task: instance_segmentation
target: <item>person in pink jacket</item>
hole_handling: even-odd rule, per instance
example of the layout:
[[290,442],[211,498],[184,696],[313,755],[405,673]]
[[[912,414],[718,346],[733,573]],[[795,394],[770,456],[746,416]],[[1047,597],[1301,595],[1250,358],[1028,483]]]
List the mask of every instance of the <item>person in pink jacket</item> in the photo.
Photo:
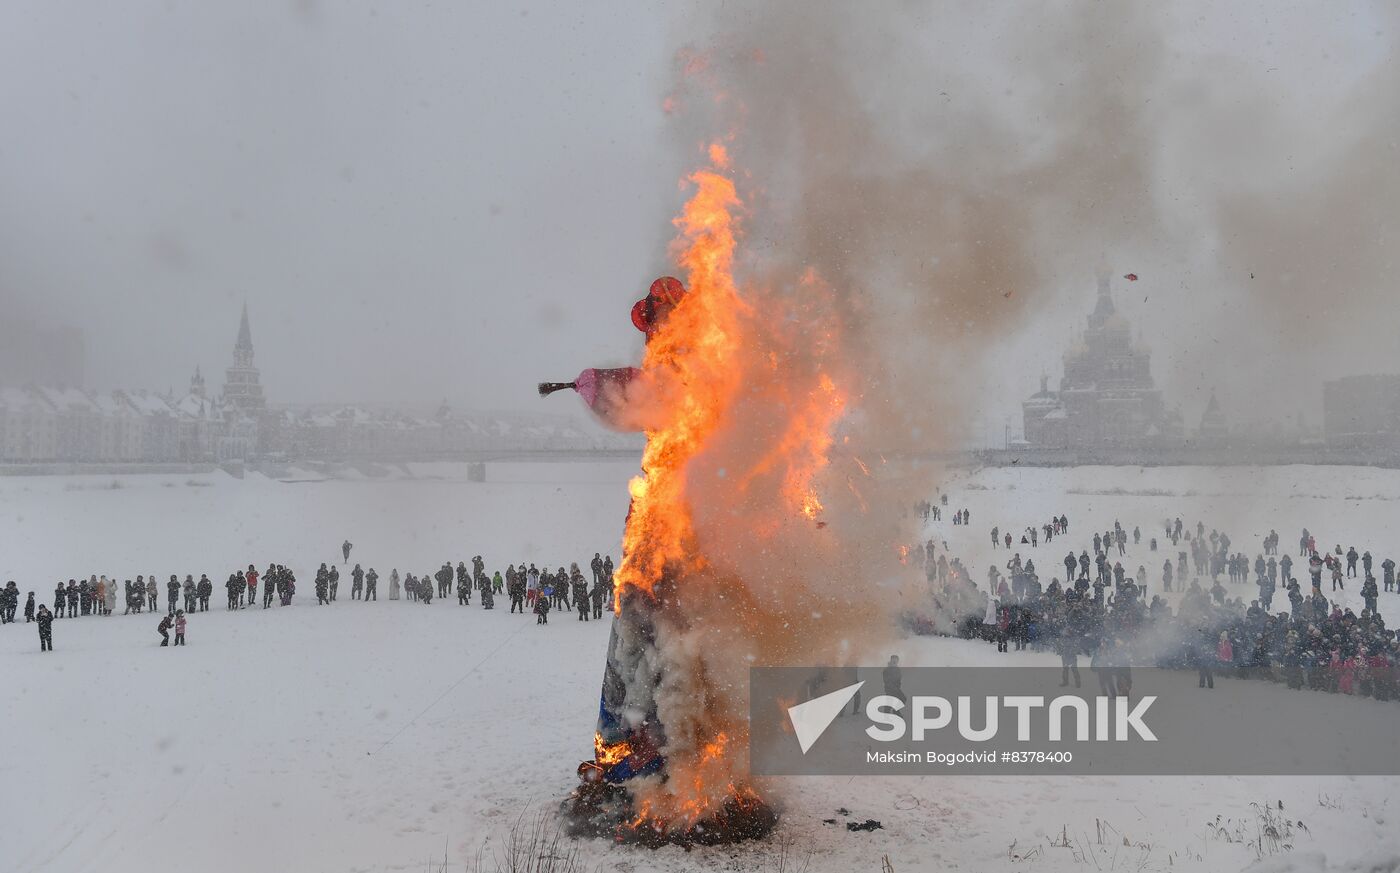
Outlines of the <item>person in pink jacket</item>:
[[177,610],[175,618],[175,639],[174,646],[180,646],[185,645],[186,622],[187,620],[184,610]]
[[1231,667],[1233,663],[1233,647],[1227,632],[1221,632],[1217,648],[1217,659],[1222,669],[1227,669]]
[[1357,671],[1357,659],[1353,657],[1340,658],[1338,669],[1338,686],[1337,690],[1341,693],[1349,695],[1353,694]]

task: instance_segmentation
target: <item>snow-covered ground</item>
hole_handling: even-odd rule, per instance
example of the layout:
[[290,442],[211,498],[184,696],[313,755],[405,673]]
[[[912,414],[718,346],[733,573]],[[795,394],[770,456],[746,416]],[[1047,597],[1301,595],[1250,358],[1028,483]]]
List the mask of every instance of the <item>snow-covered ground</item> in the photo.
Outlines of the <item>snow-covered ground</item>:
[[[343,581],[340,603],[318,609],[308,584],[316,563],[338,559],[341,540],[354,541],[353,562],[420,573],[481,552],[492,568],[520,560],[560,564],[616,548],[631,464],[492,465],[486,483],[470,483],[459,465],[416,465],[389,479],[281,482],[254,475],[0,478],[0,578],[14,578],[47,601],[57,577],[208,572],[217,585],[234,566],[279,561],[297,569],[301,589],[293,608],[193,615],[186,649],[159,649],[152,616],[58,620],[53,654],[40,655],[32,625],[0,628],[0,663],[8,703],[0,712],[0,871],[368,871],[470,869],[481,851],[489,858],[522,810],[551,810],[574,784],[574,766],[589,753],[608,626],[557,613],[543,629],[532,618],[445,601],[353,603]],[[775,836],[760,846],[653,851],[594,842],[578,843],[587,866],[610,870],[778,870],[785,850],[788,870],[894,870],[1234,870],[1255,862],[1256,851],[1221,834],[1255,835],[1258,804],[1281,802],[1296,827],[1289,854],[1265,862],[1268,870],[1394,870],[1400,853],[1391,801],[1400,789],[1397,778],[1001,777],[778,779],[784,818]],[[982,578],[991,558],[990,525],[1015,531],[1062,511],[1076,534],[1030,551],[1046,575],[1095,528],[1142,525],[1145,541],[1124,562],[1147,563],[1147,541],[1168,514],[1221,527],[1251,556],[1271,526],[1293,550],[1304,523],[1324,542],[1369,548],[1381,559],[1400,515],[1400,471],[1299,467],[1270,469],[1159,469],[989,470],[948,474],[949,509],[970,508],[970,527],[933,526]],[[989,645],[917,637],[890,643],[908,665],[983,664],[997,657]],[[850,834],[838,809],[883,822],[883,830]],[[1400,611],[1400,595],[1382,595],[1382,612]],[[1005,658],[1045,664],[1047,655],[1013,654]]]

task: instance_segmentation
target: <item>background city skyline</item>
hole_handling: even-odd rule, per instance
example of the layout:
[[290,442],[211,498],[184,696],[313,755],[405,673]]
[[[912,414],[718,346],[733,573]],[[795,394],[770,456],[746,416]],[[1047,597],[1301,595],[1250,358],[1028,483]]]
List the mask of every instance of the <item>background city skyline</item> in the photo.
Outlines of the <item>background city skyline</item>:
[[[1196,2],[1131,12],[1075,4],[1043,17],[969,11],[955,2],[902,11],[898,33],[849,9],[823,16],[829,31],[746,4],[647,7],[621,15],[559,3],[525,7],[419,8],[309,2],[195,9],[152,0],[107,10],[19,3],[0,10],[0,93],[12,112],[0,173],[0,311],[11,334],[81,330],[91,388],[179,388],[196,366],[222,371],[240,304],[249,303],[270,403],[372,403],[582,413],[568,398],[538,399],[535,382],[570,378],[582,368],[636,362],[642,344],[626,310],[670,264],[671,220],[686,196],[676,182],[702,161],[706,128],[674,94],[696,58],[728,59],[747,38],[766,45],[768,70],[782,70],[784,44],[829,46],[826,63],[770,86],[802,103],[804,79],[825,90],[813,103],[840,106],[848,87],[866,112],[817,121],[875,126],[866,182],[897,185],[930,167],[942,174],[921,205],[871,202],[901,216],[884,234],[901,265],[887,266],[863,251],[860,294],[887,290],[976,303],[908,321],[898,344],[947,348],[947,357],[913,356],[908,368],[928,375],[909,403],[935,406],[971,444],[993,442],[1044,373],[1057,381],[1064,345],[1093,301],[1096,266],[1111,265],[1118,304],[1152,352],[1156,383],[1191,425],[1215,389],[1234,422],[1321,420],[1323,381],[1345,374],[1400,371],[1400,345],[1370,312],[1392,294],[1390,213],[1397,191],[1394,10],[1379,2],[1341,10],[1277,9],[1263,2],[1225,10]],[[776,200],[820,181],[820,165],[796,185],[781,170],[811,164],[798,143],[785,160],[742,149],[788,147],[758,118],[735,132],[742,193]],[[757,260],[792,246],[783,224],[756,213],[743,249]],[[969,256],[990,235],[1014,239],[1010,247]]]

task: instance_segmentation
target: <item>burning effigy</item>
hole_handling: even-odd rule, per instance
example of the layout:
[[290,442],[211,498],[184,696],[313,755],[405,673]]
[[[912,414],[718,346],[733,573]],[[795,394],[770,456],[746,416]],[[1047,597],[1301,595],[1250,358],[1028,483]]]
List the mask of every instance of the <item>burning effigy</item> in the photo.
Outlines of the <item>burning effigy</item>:
[[[708,166],[689,175],[690,197],[678,219],[672,254],[683,280],[664,276],[632,310],[633,323],[648,336],[641,367],[585,371],[571,383],[541,383],[541,394],[572,387],[609,426],[646,433],[641,473],[633,481],[614,593],[615,618],[609,643],[592,758],[579,766],[581,784],[564,806],[572,832],[652,845],[730,842],[765,835],[778,820],[775,806],[748,772],[748,671],[751,666],[829,662],[853,655],[860,628],[880,623],[884,610],[851,583],[881,566],[836,533],[829,519],[840,518],[854,531],[867,511],[870,464],[848,451],[849,436],[840,434],[858,381],[841,349],[842,332],[831,290],[811,271],[788,281],[734,278],[742,209],[725,143],[708,148]],[[881,553],[897,566],[896,531],[888,530]]]

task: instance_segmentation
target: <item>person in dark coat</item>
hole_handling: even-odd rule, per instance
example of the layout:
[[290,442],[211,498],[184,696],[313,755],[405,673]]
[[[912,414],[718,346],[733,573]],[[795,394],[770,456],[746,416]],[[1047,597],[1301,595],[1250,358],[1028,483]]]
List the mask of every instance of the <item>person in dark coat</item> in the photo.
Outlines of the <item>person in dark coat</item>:
[[28,595],[25,608],[26,623],[35,621],[36,607],[35,593],[31,591]]
[[365,575],[365,588],[363,598],[364,601],[375,600],[377,603],[377,586],[378,576],[374,568],[370,568]]
[[425,573],[418,579],[419,593],[420,601],[426,604],[430,604],[434,594],[434,582],[432,578],[429,574]]
[[188,574],[182,586],[184,599],[184,612],[191,613],[195,611],[197,602],[197,587],[192,575]]
[[550,598],[541,596],[536,599],[533,610],[537,617],[537,625],[547,624],[547,616],[551,607]]
[[1062,680],[1059,687],[1067,687],[1072,676],[1075,688],[1081,688],[1081,676],[1078,665],[1079,643],[1078,637],[1067,632],[1061,635],[1058,641],[1058,645],[1062,668]]
[[342,545],[343,561],[344,563],[348,563],[348,557],[354,545],[347,539]]
[[165,614],[162,618],[157,627],[158,632],[162,638],[161,647],[167,647],[170,641],[169,634],[174,622],[174,616],[171,614]]
[[[512,569],[508,569],[507,574],[510,578],[508,589],[510,604],[510,612],[514,613],[518,610],[522,615],[525,611],[525,602],[526,588],[525,584]],[[495,575],[500,576],[499,572]]]
[[41,651],[52,651],[52,625],[54,616],[45,605],[39,604],[36,619],[41,645]]
[[488,610],[494,608],[494,598],[495,594],[493,580],[485,574],[484,569],[480,576],[480,601],[483,608]]
[[456,576],[457,592],[459,605],[470,605],[470,600],[471,586],[464,565],[459,563]]
[[3,606],[3,623],[13,623],[18,608],[19,592],[17,583],[11,580],[6,585],[0,598],[0,602]]
[[603,570],[603,563],[600,553],[596,552],[593,558],[590,562],[590,567],[593,574],[594,583],[601,581]]
[[1378,588],[1374,576],[1368,572],[1361,588],[1361,594],[1365,602],[1366,608],[1373,613],[1377,612]]
[[[580,575],[572,580],[572,592],[574,603],[577,609],[580,621],[586,621],[590,620],[591,601],[589,595],[588,585],[585,579]],[[597,588],[602,585],[601,572],[599,576],[595,578],[594,587]]]
[[597,620],[601,619],[605,598],[606,600],[608,589],[608,583],[606,579],[593,586],[590,595],[592,607],[593,619]]
[[907,703],[907,699],[902,689],[902,671],[899,665],[899,656],[891,655],[887,665],[882,672],[882,678],[885,695],[896,697],[902,702]]
[[177,576],[172,574],[167,584],[168,596],[168,614],[174,614],[177,608],[177,604],[181,591],[181,586]]
[[337,599],[338,585],[340,574],[338,569],[333,564],[329,569],[328,573],[329,593],[329,599],[332,603]]
[[208,579],[207,574],[202,574],[201,578],[197,584],[196,589],[199,601],[199,605],[200,611],[208,611],[209,605],[209,600],[212,595],[212,581]]
[[54,613],[55,617],[64,617],[66,605],[66,589],[61,581],[56,586],[54,596]]
[[568,575],[561,566],[555,579],[554,594],[556,601],[554,605],[557,608],[571,608],[572,581],[584,579],[577,564],[571,564]]
[[1213,673],[1217,655],[1209,629],[1199,629],[1198,636],[1192,648],[1192,657],[1198,670],[1198,687],[1214,689],[1214,677]]
[[1259,583],[1260,597],[1260,601],[1265,611],[1270,610],[1275,590],[1275,581],[1270,577],[1266,575]]
[[318,571],[315,582],[315,590],[318,600],[318,605],[329,605],[329,576],[327,573]]
[[352,579],[352,600],[361,598],[363,591],[364,572],[358,562],[351,573]]

